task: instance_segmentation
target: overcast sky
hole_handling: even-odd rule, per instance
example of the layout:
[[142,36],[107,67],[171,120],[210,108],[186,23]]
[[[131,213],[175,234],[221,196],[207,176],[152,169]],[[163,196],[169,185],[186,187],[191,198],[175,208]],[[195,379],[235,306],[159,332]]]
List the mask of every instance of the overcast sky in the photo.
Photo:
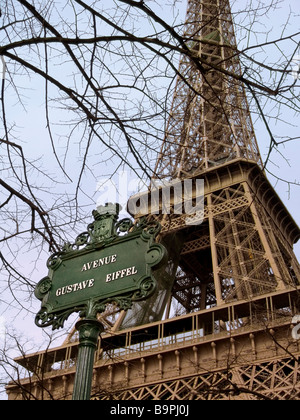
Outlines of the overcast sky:
[[[11,109],[27,155],[34,156],[41,159],[43,163],[55,173],[57,169],[56,163],[50,153],[50,145],[47,132],[43,105],[44,101],[43,82],[39,82],[35,79],[30,80],[24,79],[27,98],[28,107],[26,111],[19,106],[17,97],[11,97]],[[293,182],[299,182],[300,178],[299,151],[299,140],[287,144],[280,151],[285,155],[285,160],[280,153],[273,152],[269,170],[284,179]],[[284,0],[279,10],[268,18],[261,17],[257,27],[256,36],[260,38],[259,27],[262,31],[267,27],[272,30],[269,36],[270,40],[279,37],[289,14],[290,8],[300,13],[300,0]],[[300,201],[299,186],[289,184],[278,180],[270,175],[267,176],[294,219],[300,226]],[[0,316],[2,315],[8,328],[12,325],[30,336],[37,336],[41,333],[35,327],[32,313],[27,316],[22,312],[19,316],[17,310],[9,310],[2,314],[0,309]],[[102,180],[109,171],[107,166],[103,164],[101,168],[96,168],[93,181],[86,185],[89,195],[94,195],[94,201],[82,202],[82,205],[88,205],[91,211],[96,207],[96,203],[99,198],[97,191],[97,179]],[[253,116],[257,138],[263,160],[268,155],[269,139],[263,124]],[[287,131],[295,133],[295,137],[299,135],[299,118],[291,112],[288,118],[291,125],[272,122],[278,136],[285,136]],[[34,281],[38,281],[47,274],[46,265],[46,254],[45,262],[40,264],[34,274]],[[28,257],[24,254],[24,270],[28,264],[28,272],[32,272],[33,256]],[[299,19],[292,19],[290,32],[300,31]],[[235,1],[234,10],[241,8],[245,0]],[[300,243],[295,246],[296,254],[300,260]],[[181,8],[182,14],[186,7],[183,1]],[[133,175],[128,173],[129,180],[133,182]],[[51,114],[59,120],[59,110],[57,115]],[[2,328],[3,322],[0,324],[0,340]],[[292,25],[298,25],[297,29]],[[67,126],[61,129],[66,130]],[[124,176],[120,178],[124,181]],[[76,238],[70,238],[71,241]]]

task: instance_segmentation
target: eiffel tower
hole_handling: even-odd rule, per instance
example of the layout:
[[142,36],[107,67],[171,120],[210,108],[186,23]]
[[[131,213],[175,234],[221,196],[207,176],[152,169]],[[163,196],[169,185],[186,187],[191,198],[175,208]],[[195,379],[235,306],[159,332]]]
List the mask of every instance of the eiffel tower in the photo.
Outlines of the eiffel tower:
[[[102,320],[109,327],[99,343],[95,358],[92,400],[154,400],[261,399],[300,399],[299,370],[300,345],[292,320],[299,312],[300,268],[292,248],[300,237],[300,230],[266,178],[253,127],[244,87],[240,81],[241,69],[236,50],[236,43],[229,0],[189,0],[184,35],[190,54],[182,56],[167,127],[154,172],[156,180],[192,180],[203,179],[205,188],[203,223],[194,225],[186,224],[186,214],[155,215],[162,223],[161,239],[168,248],[170,258],[159,288],[151,303],[141,304],[126,313],[103,315]],[[72,333],[60,347],[18,358],[17,362],[33,372],[32,378],[23,378],[21,384],[11,384],[6,388],[10,399],[34,398],[43,399],[71,399],[78,348],[76,334]]]

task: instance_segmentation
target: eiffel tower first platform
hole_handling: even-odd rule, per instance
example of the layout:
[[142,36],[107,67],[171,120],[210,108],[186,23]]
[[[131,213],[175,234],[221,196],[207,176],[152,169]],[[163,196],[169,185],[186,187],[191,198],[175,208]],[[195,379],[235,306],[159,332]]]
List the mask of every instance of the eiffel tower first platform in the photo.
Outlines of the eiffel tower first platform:
[[[204,214],[202,224],[190,225],[186,223],[186,215],[157,215],[162,225],[160,239],[169,250],[169,261],[159,288],[150,303],[138,304],[130,311],[101,316],[107,328],[101,340],[95,357],[92,400],[145,400],[300,399],[300,339],[293,321],[300,312],[300,268],[292,248],[300,237],[299,229],[266,177],[254,132],[244,88],[237,77],[229,75],[241,75],[240,62],[234,53],[236,44],[229,0],[189,0],[184,36],[192,54],[181,58],[179,73],[184,76],[178,78],[164,140],[154,172],[158,180],[204,180]],[[77,334],[71,334],[62,346],[17,358],[16,362],[32,373],[29,377],[10,383],[7,387],[8,399],[71,400],[78,350]],[[197,65],[197,57],[202,62],[202,72]]]

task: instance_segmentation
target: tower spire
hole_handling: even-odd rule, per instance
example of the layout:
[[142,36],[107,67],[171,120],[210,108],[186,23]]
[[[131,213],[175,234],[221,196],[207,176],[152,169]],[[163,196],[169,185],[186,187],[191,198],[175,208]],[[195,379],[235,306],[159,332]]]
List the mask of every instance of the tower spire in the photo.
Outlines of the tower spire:
[[184,35],[185,40],[190,50],[190,56],[186,54],[182,55],[172,103],[163,144],[154,171],[156,178],[183,178],[200,173],[212,167],[237,158],[242,158],[256,162],[262,167],[261,159],[252,123],[248,104],[245,89],[240,79],[242,73],[238,56],[229,0],[189,0]]

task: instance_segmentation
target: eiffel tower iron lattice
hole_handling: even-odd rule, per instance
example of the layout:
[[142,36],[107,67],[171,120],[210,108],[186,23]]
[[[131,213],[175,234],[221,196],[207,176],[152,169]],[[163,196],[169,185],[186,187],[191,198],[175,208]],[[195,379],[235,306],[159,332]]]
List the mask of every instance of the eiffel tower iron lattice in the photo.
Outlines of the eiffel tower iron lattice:
[[158,177],[180,178],[200,173],[213,166],[233,159],[237,157],[248,159],[262,164],[253,128],[246,96],[243,84],[239,80],[241,73],[240,63],[236,51],[236,43],[229,1],[189,0],[184,38],[196,62],[186,55],[182,55],[172,106],[164,140],[160,155],[157,161],[155,173]]
[[[205,192],[203,223],[196,225],[186,225],[186,214],[156,215],[162,225],[161,240],[169,250],[170,259],[164,279],[152,301],[139,305],[131,311],[123,312],[112,329],[103,336],[95,357],[93,392],[93,400],[129,400],[270,399],[300,399],[299,370],[300,342],[292,338],[292,318],[299,313],[300,266],[293,252],[293,246],[300,237],[300,230],[277,195],[265,175],[252,123],[245,90],[240,80],[241,70],[238,56],[229,0],[189,0],[184,37],[191,54],[182,56],[165,136],[154,171],[156,180],[204,179]],[[18,358],[18,363],[34,372],[33,378],[22,380],[22,392],[14,383],[7,387],[10,399],[21,398],[26,389],[37,399],[47,398],[48,392],[56,399],[71,399],[78,348],[76,337],[69,337],[62,347]]]

